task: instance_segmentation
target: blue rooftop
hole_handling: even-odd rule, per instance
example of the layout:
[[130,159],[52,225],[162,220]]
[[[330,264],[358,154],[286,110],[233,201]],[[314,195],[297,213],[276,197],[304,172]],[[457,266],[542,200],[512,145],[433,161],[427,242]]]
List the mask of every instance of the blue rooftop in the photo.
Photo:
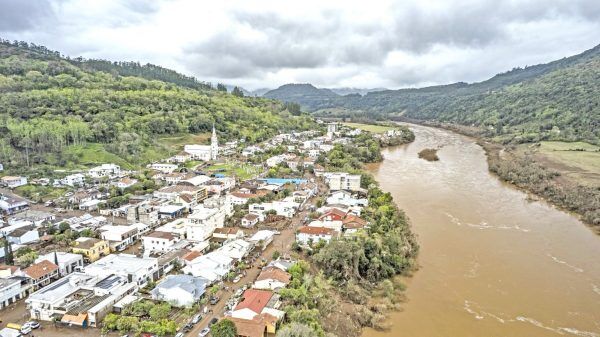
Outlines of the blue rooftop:
[[308,180],[305,179],[293,178],[263,178],[258,180],[264,181],[268,184],[281,185],[288,184],[286,183],[300,184],[304,183]]

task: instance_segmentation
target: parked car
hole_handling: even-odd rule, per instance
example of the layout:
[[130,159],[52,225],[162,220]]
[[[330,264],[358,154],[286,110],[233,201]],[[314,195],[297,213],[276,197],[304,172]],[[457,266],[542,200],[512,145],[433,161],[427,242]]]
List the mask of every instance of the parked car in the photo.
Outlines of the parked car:
[[241,279],[242,275],[238,275],[233,279],[233,283],[238,283]]
[[214,305],[219,302],[220,298],[215,296],[213,296],[212,298],[211,296],[210,303],[212,305]]
[[32,328],[28,325],[27,326],[26,324],[21,327],[20,332],[23,336],[24,335],[28,334],[32,332]]
[[191,322],[194,324],[197,324],[202,318],[203,317],[199,314],[198,314],[193,317]]
[[214,317],[213,317],[209,323],[209,326],[211,326],[218,322],[218,318]]
[[40,323],[36,321],[30,321],[26,323],[23,325],[27,325],[33,329],[38,329],[40,327]]
[[198,335],[198,337],[203,337],[207,336],[210,331],[210,329],[209,328],[205,328],[203,329],[202,329]]
[[182,329],[183,332],[188,332],[192,330],[193,328],[193,324],[189,323],[187,323]]
[[182,332],[180,332],[176,334],[175,337],[184,337],[184,333]]

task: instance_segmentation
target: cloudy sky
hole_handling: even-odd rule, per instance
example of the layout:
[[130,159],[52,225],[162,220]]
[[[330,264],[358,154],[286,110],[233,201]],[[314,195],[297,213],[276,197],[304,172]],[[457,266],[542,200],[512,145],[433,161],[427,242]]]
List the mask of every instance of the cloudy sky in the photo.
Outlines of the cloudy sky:
[[321,87],[385,87],[390,88],[413,87],[462,81],[470,82],[482,80],[515,67],[541,63],[579,53],[600,43],[600,0],[401,0],[397,1],[309,0],[296,1],[278,0],[203,1],[189,0],[0,0],[0,37],[27,41],[43,45],[67,55],[116,60],[134,60],[162,65],[207,81],[241,85],[248,89],[279,86],[286,83],[309,82]]

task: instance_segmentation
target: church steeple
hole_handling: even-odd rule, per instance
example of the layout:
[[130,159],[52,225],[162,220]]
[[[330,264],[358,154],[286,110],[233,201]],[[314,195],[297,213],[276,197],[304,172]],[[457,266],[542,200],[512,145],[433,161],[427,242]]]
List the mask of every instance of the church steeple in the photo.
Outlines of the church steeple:
[[210,154],[211,160],[216,160],[218,155],[218,140],[216,132],[215,124],[213,123],[212,133],[211,140],[211,152]]

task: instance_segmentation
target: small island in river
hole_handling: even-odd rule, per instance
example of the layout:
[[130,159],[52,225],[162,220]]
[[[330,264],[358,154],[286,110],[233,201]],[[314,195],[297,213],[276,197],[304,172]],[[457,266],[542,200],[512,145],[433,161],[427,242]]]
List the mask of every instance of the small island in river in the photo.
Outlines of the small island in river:
[[418,153],[419,158],[424,159],[428,161],[438,161],[439,159],[439,157],[437,155],[437,149],[433,149],[427,148],[429,149],[424,149]]

